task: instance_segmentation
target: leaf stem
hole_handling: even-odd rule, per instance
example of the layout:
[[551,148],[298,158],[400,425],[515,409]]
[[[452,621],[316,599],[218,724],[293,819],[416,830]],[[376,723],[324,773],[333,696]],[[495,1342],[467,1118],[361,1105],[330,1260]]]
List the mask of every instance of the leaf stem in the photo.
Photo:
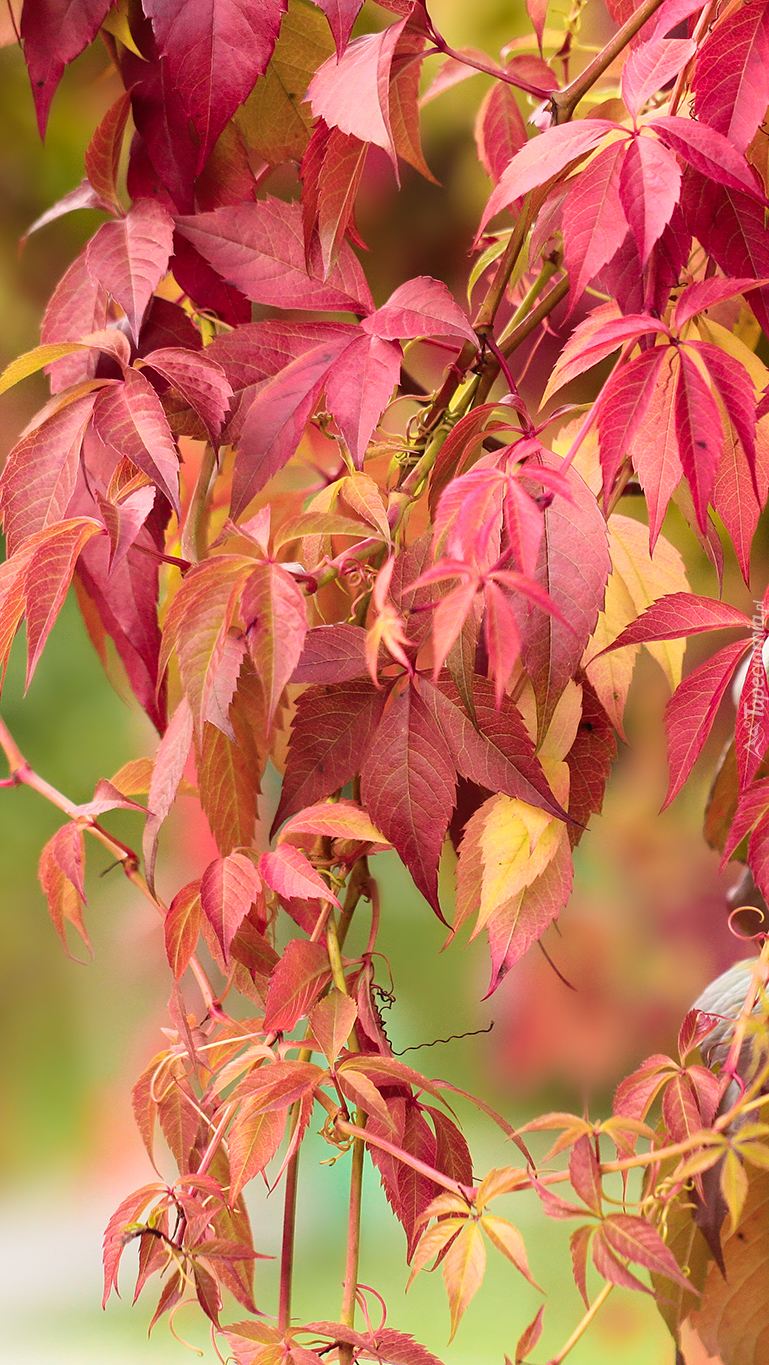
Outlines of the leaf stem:
[[600,1309],[606,1301],[613,1288],[612,1283],[607,1282],[600,1291],[567,1341],[558,1353],[549,1361],[547,1365],[560,1365],[573,1348],[579,1341]]
[[562,90],[550,92],[549,98],[553,112],[553,124],[563,124],[570,120],[579,102],[653,14],[662,5],[662,0],[643,0],[638,8],[605,46],[592,60],[578,77]]
[[[281,1246],[278,1324],[282,1331],[286,1332],[290,1328],[293,1279],[294,1249],[299,1161],[301,1149],[300,1143],[288,1163],[286,1175],[282,1240]],[[291,1117],[291,1135],[298,1120],[299,1106],[297,1102],[292,1106]]]

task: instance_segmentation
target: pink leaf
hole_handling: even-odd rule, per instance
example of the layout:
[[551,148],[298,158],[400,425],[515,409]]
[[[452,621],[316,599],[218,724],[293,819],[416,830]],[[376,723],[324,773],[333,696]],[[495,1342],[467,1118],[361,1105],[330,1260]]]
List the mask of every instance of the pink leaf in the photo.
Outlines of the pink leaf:
[[768,282],[751,277],[747,278],[727,279],[715,277],[688,285],[682,292],[676,304],[672,317],[672,326],[677,330],[682,329],[685,323],[697,314],[721,302],[738,294],[745,294],[758,284],[764,284]]
[[665,327],[649,315],[641,314],[619,317],[616,303],[608,303],[594,310],[573,332],[557,361],[543,396],[544,403],[561,387],[616,351],[627,342],[651,332],[656,332],[670,335]]
[[575,306],[591,279],[612,257],[628,232],[628,221],[620,199],[620,173],[624,159],[632,153],[635,142],[628,149],[624,142],[615,142],[600,151],[574,180],[565,201],[563,226],[565,257],[569,274],[571,307]]
[[[725,186],[717,187],[708,175],[689,169],[683,178],[682,208],[688,225],[726,276],[762,278],[769,276],[769,246],[766,233],[764,207],[748,194]],[[764,328],[769,328],[769,287],[750,291],[747,300]]]
[[337,364],[331,365],[326,382],[326,404],[334,417],[350,452],[356,469],[362,469],[365,452],[372,434],[399,381],[402,358],[400,347],[375,335],[368,336],[364,334],[356,338],[341,355]]
[[620,1255],[690,1290],[690,1282],[681,1272],[671,1252],[651,1223],[645,1219],[621,1213],[613,1213],[605,1219],[602,1226],[608,1244]]
[[124,380],[112,382],[98,394],[94,411],[94,425],[102,440],[127,457],[145,473],[167,498],[176,511],[180,511],[179,492],[179,456],[160,400],[147,379],[136,369],[130,368],[125,371]]
[[51,629],[63,604],[79,556],[90,539],[101,532],[99,524],[90,518],[78,517],[52,525],[39,533],[39,541],[33,550],[26,569],[24,584],[26,599],[27,641],[27,662],[26,683],[28,687]]
[[733,543],[744,579],[749,584],[751,547],[761,510],[766,501],[769,488],[769,444],[759,425],[757,433],[755,478],[758,485],[759,495],[757,499],[749,464],[743,448],[731,428],[726,434],[713,490],[713,505],[724,523]]
[[654,245],[659,239],[670,220],[680,195],[681,173],[676,157],[658,140],[651,137],[638,136],[632,142],[623,165],[619,190],[621,202],[634,236],[641,264],[645,266]]
[[[615,368],[601,391],[596,404],[604,498],[610,496],[617,473],[628,450],[632,446],[657,388],[657,380],[666,363],[666,348],[657,346],[647,349],[628,363]],[[668,399],[672,407],[672,394]]]
[[724,845],[721,867],[725,865],[738,846],[756,824],[766,813],[769,806],[769,779],[765,778],[755,782],[740,794],[738,805]]
[[321,261],[306,265],[301,205],[293,202],[285,203],[267,196],[258,202],[226,207],[176,220],[178,229],[221,276],[255,302],[289,308],[369,313],[374,305],[361,268],[350,247],[342,243],[336,264],[325,279]]
[[192,742],[193,730],[192,714],[185,695],[179,703],[160,743],[154,764],[148,797],[149,814],[143,838],[143,850],[146,874],[150,889],[154,891],[154,871],[159,831],[173,804],[180,786]]
[[603,119],[590,119],[551,127],[539,136],[532,139],[516,154],[492,193],[482,217],[478,235],[482,233],[491,218],[530,190],[550,180],[576,160],[598,145],[615,125]]
[[88,271],[92,278],[111,294],[126,314],[133,338],[137,341],[142,321],[151,297],[167,271],[172,248],[173,223],[168,211],[153,199],[138,199],[125,217],[102,225],[88,245],[86,258]]
[[479,108],[475,124],[475,137],[480,161],[492,180],[497,183],[513,157],[527,142],[526,128],[512,87],[506,82],[496,81],[485,96]]
[[622,72],[621,85],[622,99],[634,120],[645,103],[674,77],[697,50],[696,44],[690,39],[668,39],[655,35],[652,39],[635,47],[627,56]]
[[45,421],[36,420],[8,454],[2,476],[0,498],[8,554],[12,555],[20,545],[32,535],[53,523],[64,519],[75,487],[84,432],[90,420],[97,394],[92,390],[57,408]]
[[174,387],[202,420],[213,446],[217,445],[232,394],[231,388],[220,365],[206,354],[179,347],[164,347],[144,353],[143,360]]
[[292,674],[301,654],[307,627],[307,615],[304,594],[294,579],[279,564],[264,564],[256,567],[244,584],[242,599],[242,613],[246,631],[248,648],[262,685],[267,707],[266,725],[270,728],[284,688]]
[[[635,424],[628,452],[643,488],[649,512],[650,551],[654,549],[671,496],[682,478],[683,472],[676,433],[673,397],[679,361],[677,349],[671,346],[654,349],[662,355],[659,364],[646,379],[646,387],[639,395],[639,407],[643,409],[646,393],[649,397],[645,410]],[[620,453],[615,437],[613,461]]]
[[745,152],[764,117],[769,99],[769,16],[764,5],[757,3],[730,10],[711,30],[699,49],[692,79],[695,115],[726,137],[741,152]]
[[456,337],[478,345],[477,336],[466,317],[453,298],[445,284],[428,276],[419,276],[408,281],[395,290],[386,303],[363,321],[363,330],[387,340],[424,337]]
[[170,79],[179,92],[187,114],[194,126],[199,146],[197,170],[202,169],[215,142],[239,105],[247,98],[257,78],[265,73],[277,39],[287,0],[261,0],[257,7],[248,0],[229,0],[224,4],[209,0],[147,0],[146,12],[152,23],[159,50],[167,60]]
[[685,782],[709,735],[722,698],[730,682],[736,666],[746,648],[746,640],[740,640],[725,647],[691,673],[679,686],[666,706],[665,727],[668,740],[668,758],[670,769],[670,783],[664,806],[670,804]]
[[340,904],[328,885],[301,851],[288,844],[280,844],[275,851],[262,854],[259,863],[259,871],[272,890],[282,897],[329,901],[336,906]]
[[316,72],[308,87],[307,96],[315,116],[321,116],[329,127],[338,127],[341,132],[383,148],[397,167],[397,156],[390,115],[390,92],[391,70],[397,45],[409,21],[407,17],[377,33],[366,34],[350,43],[342,55],[329,58]]
[[292,939],[288,944],[272,975],[266,1003],[264,1025],[265,1030],[291,1031],[300,1018],[307,1015],[323,987],[331,978],[331,970],[325,945],[300,939]]
[[230,853],[227,857],[217,859],[210,863],[203,874],[200,885],[200,900],[202,911],[214,930],[226,964],[229,958],[230,945],[242,921],[251,907],[259,898],[262,891],[262,879],[253,861],[244,854]]
[[704,531],[707,518],[707,507],[714,487],[716,470],[723,440],[719,410],[710,389],[698,369],[686,353],[682,350],[675,399],[676,434],[679,442],[679,453],[684,473],[690,485],[699,526]]
[[714,629],[737,627],[750,631],[751,623],[745,614],[719,601],[687,593],[679,592],[659,598],[609,646],[602,654],[629,644],[644,643],[651,640],[674,639]]
[[[107,325],[108,292],[99,282],[92,279],[87,267],[87,249],[83,249],[61,279],[47,305],[41,328],[41,340],[43,344],[75,340]],[[50,366],[48,371],[53,394],[71,385],[94,376],[99,358],[96,352],[86,350],[63,358]]]

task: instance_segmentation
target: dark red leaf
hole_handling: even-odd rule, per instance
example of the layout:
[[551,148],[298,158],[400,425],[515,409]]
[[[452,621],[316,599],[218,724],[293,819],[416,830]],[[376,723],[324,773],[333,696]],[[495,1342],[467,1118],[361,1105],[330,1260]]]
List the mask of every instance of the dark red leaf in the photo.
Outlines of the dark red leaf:
[[670,769],[670,783],[664,806],[668,805],[678,793],[686,780],[708,737],[722,699],[731,681],[736,665],[746,649],[746,641],[740,640],[725,647],[691,673],[680,685],[666,706],[665,725],[668,742],[668,758]]
[[331,969],[325,944],[298,939],[291,939],[272,974],[267,999],[264,1024],[265,1031],[277,1031],[290,1032],[299,1019],[307,1016],[323,988],[331,978]]
[[66,0],[28,0],[22,13],[20,27],[41,137],[45,134],[50,105],[65,67],[74,60],[95,37],[110,6],[111,0],[84,0],[75,7]]
[[290,816],[322,799],[349,781],[359,772],[363,757],[369,747],[384,705],[384,693],[375,689],[368,678],[311,689],[300,698],[293,726],[280,803],[275,819],[274,828]]

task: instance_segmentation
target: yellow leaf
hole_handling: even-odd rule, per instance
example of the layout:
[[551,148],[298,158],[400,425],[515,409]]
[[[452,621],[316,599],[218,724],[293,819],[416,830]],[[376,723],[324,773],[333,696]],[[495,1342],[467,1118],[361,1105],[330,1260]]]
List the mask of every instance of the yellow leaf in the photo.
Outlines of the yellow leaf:
[[747,1175],[738,1154],[731,1148],[726,1153],[720,1177],[720,1188],[731,1218],[731,1231],[736,1231],[739,1225],[748,1190],[748,1180]]
[[491,1242],[519,1271],[535,1288],[540,1288],[530,1273],[524,1241],[518,1229],[508,1221],[493,1215],[484,1215],[481,1220],[481,1226]]
[[[609,521],[609,545],[613,568],[607,584],[604,609],[599,615],[597,626],[585,652],[585,671],[617,729],[623,734],[622,717],[639,646],[633,646],[596,658],[598,654],[659,597],[689,589],[683,561],[678,551],[662,536],[658,537],[653,556],[649,554],[647,527],[634,519],[614,514]],[[661,667],[673,691],[681,679],[685,640],[650,642],[646,647]]]
[[467,1217],[447,1218],[427,1229],[422,1235],[416,1248],[412,1262],[411,1274],[407,1286],[407,1290],[416,1276],[425,1265],[442,1251],[448,1241],[458,1233],[467,1224]]
[[480,931],[497,909],[531,884],[548,866],[562,840],[565,828],[562,822],[519,799],[498,794],[485,803],[480,845],[483,868],[481,895],[474,936]]
[[484,1178],[478,1187],[476,1195],[476,1203],[479,1209],[483,1208],[491,1199],[512,1191],[527,1183],[528,1178],[526,1172],[519,1168],[504,1167],[492,1169]]
[[451,1313],[451,1340],[468,1305],[480,1286],[485,1271],[486,1253],[480,1229],[476,1222],[468,1222],[451,1245],[443,1261],[443,1272]]

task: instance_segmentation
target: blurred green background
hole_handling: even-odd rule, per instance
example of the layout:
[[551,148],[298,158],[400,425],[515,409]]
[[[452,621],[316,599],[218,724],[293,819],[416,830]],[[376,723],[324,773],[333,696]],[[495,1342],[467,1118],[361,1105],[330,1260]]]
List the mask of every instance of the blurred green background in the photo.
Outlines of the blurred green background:
[[[28,790],[0,790],[0,1095],[0,1356],[7,1365],[85,1365],[183,1361],[189,1357],[162,1322],[147,1342],[151,1298],[130,1309],[132,1250],[125,1253],[124,1299],[101,1311],[100,1241],[109,1214],[128,1191],[153,1178],[130,1114],[129,1086],[159,1045],[171,983],[156,918],[95,845],[89,848],[88,921],[96,958],[88,966],[67,959],[49,922],[35,872],[39,850],[60,823],[56,811]],[[645,661],[635,685],[630,734],[643,735],[643,748],[624,751],[604,813],[579,850],[576,896],[547,946],[576,991],[567,991],[538,952],[529,954],[490,1001],[482,1004],[488,963],[482,942],[440,953],[444,933],[391,855],[382,857],[383,949],[391,963],[397,1001],[386,1022],[394,1047],[400,1048],[495,1023],[494,1032],[408,1055],[416,1064],[476,1091],[516,1123],[545,1108],[607,1109],[617,1079],[649,1052],[673,1048],[678,1021],[702,986],[743,951],[726,932],[723,887],[697,828],[709,771],[730,723],[727,714],[700,767],[700,783],[658,820],[666,780],[660,718],[664,695],[654,666]],[[38,140],[22,56],[13,45],[0,51],[0,362],[36,344],[40,315],[53,286],[98,221],[93,213],[74,213],[33,236],[19,259],[17,240],[31,221],[80,181],[87,138],[117,92],[98,44],[69,71],[56,98],[45,147]],[[23,651],[17,642],[2,700],[2,716],[34,768],[73,799],[87,800],[96,781],[154,744],[149,727],[106,683],[71,599],[64,609],[27,696],[23,697]],[[475,225],[486,182],[476,166],[468,111],[479,98],[472,81],[426,110],[426,157],[445,185],[431,186],[406,169],[403,196],[373,195],[362,231],[372,247],[377,296],[420,271],[453,280]],[[411,1332],[449,1363],[475,1365],[510,1355],[541,1298],[492,1253],[485,1284],[448,1349],[448,1314],[440,1276],[422,1275],[405,1298],[404,1239],[373,1179],[367,1185],[361,1278],[386,1296],[390,1325]],[[336,1317],[340,1304],[348,1158],[324,1165],[332,1150],[314,1138],[302,1160],[296,1312],[304,1320]],[[578,1365],[672,1365],[673,1347],[650,1299],[617,1290],[572,1359]],[[506,1211],[525,1233],[534,1275],[549,1289],[542,1359],[562,1343],[582,1313],[568,1264],[568,1226],[543,1220],[535,1200],[518,1196]],[[482,0],[471,7],[441,0],[434,9],[450,40],[496,51],[523,25],[522,13],[500,0]],[[515,1151],[466,1105],[461,1111],[478,1171],[516,1162]],[[2,400],[0,439],[4,451],[45,396],[44,381],[33,378]],[[251,1190],[257,1249],[275,1254],[279,1242],[280,1198]],[[691,538],[673,521],[671,531],[689,559],[696,588],[713,591],[713,577]],[[176,1327],[209,1361],[216,1359],[196,1313],[184,1309]],[[276,1275],[271,1263],[259,1263],[257,1301],[267,1314],[275,1311]],[[185,831],[177,824],[177,845],[167,847],[164,877],[172,887],[191,875],[176,867]],[[141,839],[137,816],[110,817],[110,828],[136,845]],[[730,561],[725,595],[750,610],[749,597]]]

